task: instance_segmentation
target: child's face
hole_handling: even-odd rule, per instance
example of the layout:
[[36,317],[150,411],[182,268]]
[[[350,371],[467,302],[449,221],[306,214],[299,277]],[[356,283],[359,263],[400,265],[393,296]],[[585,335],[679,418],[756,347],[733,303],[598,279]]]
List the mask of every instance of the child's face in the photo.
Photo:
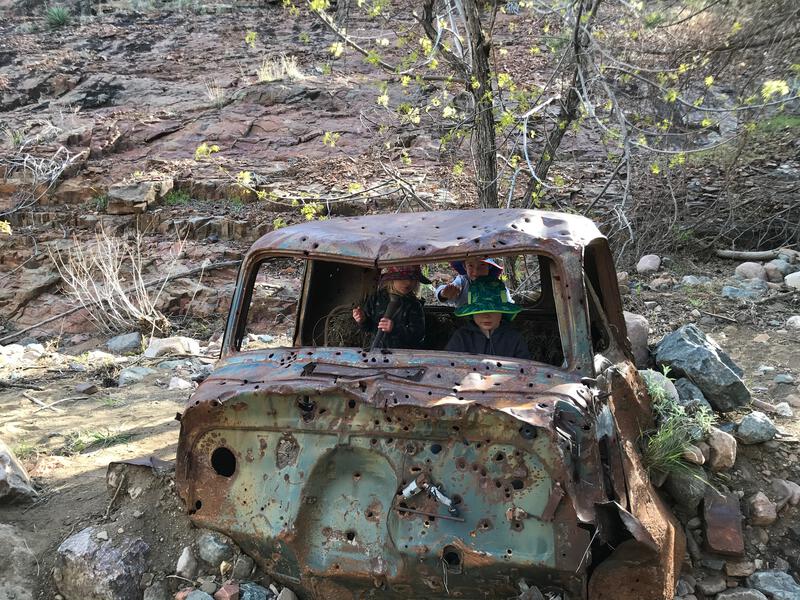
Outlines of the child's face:
[[395,280],[392,283],[392,289],[395,293],[403,295],[407,294],[414,290],[417,282],[415,280],[405,279]]
[[482,313],[473,315],[474,322],[483,332],[492,332],[498,327],[502,319],[502,313],[496,312],[491,312],[487,313]]
[[467,259],[464,263],[466,273],[469,279],[472,280],[489,275],[489,265],[482,261],[474,259]]

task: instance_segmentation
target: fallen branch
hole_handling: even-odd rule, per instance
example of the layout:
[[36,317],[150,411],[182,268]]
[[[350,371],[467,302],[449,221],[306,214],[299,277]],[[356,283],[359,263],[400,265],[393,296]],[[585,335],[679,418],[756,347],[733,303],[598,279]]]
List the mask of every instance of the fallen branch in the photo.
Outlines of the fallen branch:
[[721,258],[748,261],[754,261],[771,260],[777,258],[779,253],[780,249],[765,251],[741,251],[717,249],[715,251],[715,255]]
[[103,520],[108,520],[110,515],[111,510],[115,502],[126,479],[126,475],[123,473],[120,479],[120,481],[112,498],[107,507],[106,511],[104,515]]
[[724,320],[735,324],[739,322],[736,319],[722,315],[717,314],[702,310],[700,310],[700,312],[706,315],[723,320]]
[[46,388],[39,386],[23,383],[9,382],[11,381],[0,380],[0,388],[5,387],[26,389],[31,390],[42,391]]
[[[196,274],[201,272],[237,266],[241,264],[241,260],[231,260],[195,268],[163,278],[144,283],[142,287],[147,288],[157,285],[164,284],[172,280]],[[23,334],[41,327],[52,322],[70,315],[88,306],[92,306],[101,303],[97,301],[91,303],[87,303],[87,306],[82,305],[73,308],[56,316],[52,317],[6,336],[0,339],[0,344],[3,344],[16,338]],[[129,292],[134,291],[135,288],[130,288],[124,291]]]
[[90,398],[87,396],[73,396],[75,397],[70,397],[58,400],[47,404],[35,410],[34,413],[36,413],[46,409],[51,408],[56,405],[65,402],[71,401],[84,400]]
[[49,408],[55,412],[64,412],[59,409],[52,407],[48,407],[45,403],[38,399],[33,396],[26,391],[21,394],[39,406],[43,409]]

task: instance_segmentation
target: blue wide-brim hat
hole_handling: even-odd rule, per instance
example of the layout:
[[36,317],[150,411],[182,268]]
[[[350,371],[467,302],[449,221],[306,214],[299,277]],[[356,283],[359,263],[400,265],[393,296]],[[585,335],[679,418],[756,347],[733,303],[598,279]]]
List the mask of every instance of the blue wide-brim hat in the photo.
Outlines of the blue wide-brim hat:
[[477,314],[498,312],[508,316],[511,321],[523,308],[507,300],[507,290],[504,283],[487,275],[477,279],[470,284],[468,291],[468,299],[467,303],[455,309],[454,314],[458,317],[468,316]]
[[[496,259],[489,258],[479,259],[479,260],[489,265],[489,276],[490,276],[496,279],[502,274],[504,267],[499,264]],[[466,275],[465,261],[455,261],[450,263],[453,268],[461,275]]]

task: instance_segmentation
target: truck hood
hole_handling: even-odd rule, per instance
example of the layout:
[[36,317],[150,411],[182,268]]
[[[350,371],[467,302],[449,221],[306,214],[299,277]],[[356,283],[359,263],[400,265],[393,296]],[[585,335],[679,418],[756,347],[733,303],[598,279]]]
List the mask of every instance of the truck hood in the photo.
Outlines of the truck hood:
[[567,401],[583,413],[591,402],[592,391],[580,382],[580,374],[533,361],[428,351],[369,352],[351,348],[326,348],[266,349],[239,353],[224,357],[191,398],[189,404],[217,401],[222,403],[243,391],[257,391],[282,394],[313,395],[333,391],[382,408],[393,408],[403,405],[427,407],[458,405],[465,409],[474,404],[501,411],[537,427],[551,426],[556,401]]

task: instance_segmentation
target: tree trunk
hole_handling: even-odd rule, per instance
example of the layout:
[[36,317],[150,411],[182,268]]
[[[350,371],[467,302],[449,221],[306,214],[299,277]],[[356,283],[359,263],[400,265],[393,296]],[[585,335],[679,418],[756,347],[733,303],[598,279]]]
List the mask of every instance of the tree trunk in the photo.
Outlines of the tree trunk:
[[465,13],[467,29],[470,37],[473,68],[472,80],[466,83],[473,97],[475,106],[474,126],[472,136],[472,145],[477,172],[478,198],[481,208],[498,207],[497,186],[497,170],[495,129],[489,59],[490,44],[484,37],[478,6],[476,0],[464,0],[463,5]]

